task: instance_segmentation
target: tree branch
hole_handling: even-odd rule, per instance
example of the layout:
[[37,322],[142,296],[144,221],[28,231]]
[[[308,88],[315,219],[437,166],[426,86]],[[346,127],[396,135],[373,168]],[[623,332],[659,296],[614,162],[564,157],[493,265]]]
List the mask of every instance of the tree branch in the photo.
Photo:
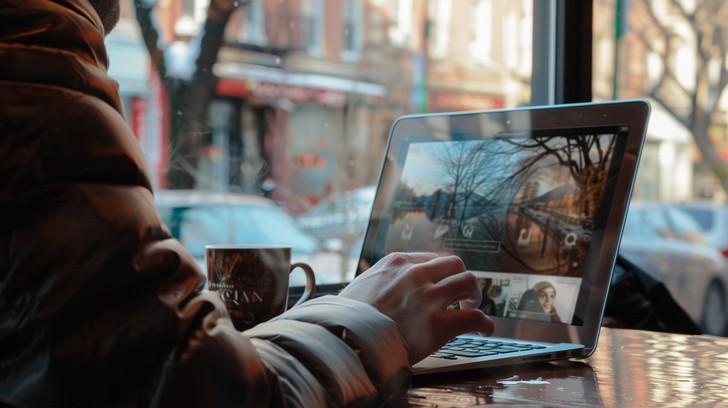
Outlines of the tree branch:
[[154,15],[154,9],[156,5],[156,0],[134,0],[137,21],[140,27],[143,41],[149,53],[152,63],[157,69],[159,75],[162,79],[166,77],[166,62],[164,56],[163,47],[160,47],[160,31],[158,28],[158,24]]

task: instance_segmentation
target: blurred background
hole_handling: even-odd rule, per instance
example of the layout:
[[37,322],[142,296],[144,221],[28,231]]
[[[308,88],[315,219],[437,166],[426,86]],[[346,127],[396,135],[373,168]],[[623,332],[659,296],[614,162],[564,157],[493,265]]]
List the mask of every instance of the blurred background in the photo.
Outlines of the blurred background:
[[559,0],[158,0],[122,0],[122,21],[106,39],[111,61],[110,74],[118,81],[127,119],[145,152],[153,176],[159,210],[176,236],[201,260],[200,243],[224,242],[294,242],[294,258],[312,263],[321,284],[337,284],[353,278],[390,126],[398,116],[411,113],[492,109],[541,104],[643,98],[651,100],[653,111],[633,197],[635,211],[631,213],[621,250],[625,257],[662,280],[689,314],[712,334],[724,334],[727,306],[728,213],[724,204],[728,182],[728,100],[723,93],[728,83],[728,6],[721,0],[601,0],[570,2]]

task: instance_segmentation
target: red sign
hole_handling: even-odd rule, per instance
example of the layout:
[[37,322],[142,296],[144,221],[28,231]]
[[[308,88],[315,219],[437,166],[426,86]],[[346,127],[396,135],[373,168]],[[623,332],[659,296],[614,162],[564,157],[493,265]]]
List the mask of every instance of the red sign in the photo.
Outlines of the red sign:
[[217,94],[223,96],[231,96],[246,97],[251,95],[250,89],[245,81],[223,77],[218,79],[216,90]]
[[273,100],[284,98],[294,103],[314,102],[321,105],[339,108],[344,106],[346,102],[346,93],[341,91],[314,88],[249,80],[248,81],[230,78],[219,78],[216,91],[218,95],[244,97],[253,96],[265,100]]
[[429,106],[430,110],[481,110],[498,109],[506,107],[503,99],[491,96],[479,94],[475,94],[464,92],[442,91],[431,91]]
[[326,160],[324,157],[311,153],[302,153],[298,155],[294,158],[295,164],[301,167],[314,167],[321,168],[326,166]]
[[140,144],[147,140],[147,102],[145,99],[138,97],[133,97],[131,100],[131,116],[132,128],[135,135]]

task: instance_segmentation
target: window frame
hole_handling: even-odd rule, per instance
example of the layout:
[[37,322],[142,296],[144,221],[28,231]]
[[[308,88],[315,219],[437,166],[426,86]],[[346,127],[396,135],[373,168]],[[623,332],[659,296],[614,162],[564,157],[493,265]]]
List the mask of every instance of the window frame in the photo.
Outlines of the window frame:
[[534,0],[533,59],[531,101],[532,105],[543,105],[588,102],[592,102],[593,16],[593,0],[572,2],[561,0]]

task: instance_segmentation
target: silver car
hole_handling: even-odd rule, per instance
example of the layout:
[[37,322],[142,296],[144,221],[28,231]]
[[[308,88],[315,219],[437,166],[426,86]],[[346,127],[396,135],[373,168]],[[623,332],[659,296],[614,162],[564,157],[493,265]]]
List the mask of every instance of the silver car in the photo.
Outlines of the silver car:
[[699,225],[703,235],[704,243],[720,251],[724,257],[728,257],[728,207],[726,204],[704,201],[694,201],[676,204],[676,206],[693,216]]
[[347,281],[351,280],[354,276],[363,245],[363,237],[369,222],[376,191],[376,186],[368,185],[353,190],[333,193],[327,196],[307,211],[297,217],[304,229],[324,242],[327,249],[335,249],[341,254],[343,262],[341,267],[345,272],[342,280]]
[[365,186],[354,190],[333,193],[325,197],[314,206],[297,217],[299,221],[307,231],[321,239],[338,238],[343,239],[356,238],[363,235],[368,223],[372,209],[376,186]]
[[[341,262],[339,254],[325,250],[318,239],[304,230],[296,220],[273,201],[259,196],[198,191],[172,190],[160,190],[155,193],[155,204],[163,221],[169,228],[173,236],[179,240],[197,261],[201,268],[205,271],[205,244],[216,244],[287,245],[292,247],[292,262],[307,262],[315,271],[317,284],[339,283],[341,279]],[[305,286],[305,274],[294,272],[291,276],[291,286]]]
[[726,319],[728,315],[728,272],[726,260],[716,249],[704,244],[701,228],[695,220],[683,210],[673,205],[660,203],[633,203],[630,207],[620,249],[620,254],[656,279],[664,283],[676,301],[697,324],[707,333],[717,335],[726,335]]

